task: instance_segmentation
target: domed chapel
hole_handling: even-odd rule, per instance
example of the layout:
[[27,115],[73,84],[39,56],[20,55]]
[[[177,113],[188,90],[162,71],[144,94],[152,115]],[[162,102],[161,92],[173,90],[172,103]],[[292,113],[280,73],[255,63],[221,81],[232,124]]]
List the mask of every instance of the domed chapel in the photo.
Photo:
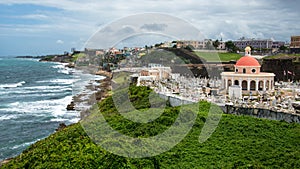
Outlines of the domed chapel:
[[224,89],[228,92],[229,87],[234,85],[239,86],[242,88],[242,93],[245,94],[252,92],[254,94],[258,92],[256,91],[270,91],[274,90],[274,80],[275,74],[273,73],[260,72],[261,65],[259,63],[255,58],[251,56],[251,48],[246,46],[245,51],[245,56],[241,57],[236,63],[234,67],[235,67],[235,72],[222,72],[221,75],[222,80],[223,88]]

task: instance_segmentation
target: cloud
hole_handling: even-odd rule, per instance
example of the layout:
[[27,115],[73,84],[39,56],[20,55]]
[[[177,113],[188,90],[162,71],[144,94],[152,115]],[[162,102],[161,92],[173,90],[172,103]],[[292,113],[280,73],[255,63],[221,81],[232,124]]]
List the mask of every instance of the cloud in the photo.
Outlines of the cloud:
[[60,40],[57,40],[56,43],[59,44],[64,44],[64,41]]
[[144,29],[148,31],[162,31],[168,26],[165,24],[158,24],[152,23],[154,24],[145,24],[140,28],[143,29]]
[[[285,1],[277,0],[272,1],[266,0],[250,0],[246,1],[240,0],[225,0],[221,1],[213,0],[188,0],[184,1],[180,0],[147,0],[143,1],[135,0],[117,0],[113,1],[109,0],[103,0],[99,1],[91,0],[87,0],[83,2],[79,0],[45,0],[41,1],[31,0],[0,0],[0,10],[12,7],[15,5],[20,6],[24,5],[24,12],[20,13],[11,9],[9,13],[4,14],[0,12],[0,29],[1,35],[10,36],[16,41],[18,36],[52,36],[56,39],[64,39],[67,45],[66,37],[73,37],[72,41],[77,41],[79,37],[87,39],[102,26],[109,24],[120,18],[140,13],[154,12],[167,14],[178,17],[189,22],[199,29],[207,38],[220,38],[221,35],[224,41],[230,39],[234,40],[243,36],[251,38],[269,38],[273,37],[277,40],[289,40],[291,35],[295,35],[299,34],[300,26],[300,13],[298,9],[300,2],[289,0]],[[148,23],[145,25],[141,24],[140,29],[151,31],[167,29],[163,23],[159,25]],[[15,17],[16,22],[4,22],[3,15],[11,15],[8,17]],[[25,10],[28,5],[32,5],[36,7],[50,7],[48,8],[41,8],[41,10]],[[127,32],[137,31],[126,26],[122,31]],[[82,46],[74,46],[79,49]],[[144,22],[141,18],[140,22]]]
[[40,20],[49,18],[48,17],[48,16],[41,14],[31,14],[27,15],[19,16],[19,18],[28,19],[35,19]]

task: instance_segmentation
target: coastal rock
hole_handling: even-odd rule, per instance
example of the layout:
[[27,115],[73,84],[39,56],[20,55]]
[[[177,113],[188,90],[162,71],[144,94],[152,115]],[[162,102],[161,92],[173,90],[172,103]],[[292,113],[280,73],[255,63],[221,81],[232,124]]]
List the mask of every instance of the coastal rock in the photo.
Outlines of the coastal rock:
[[67,127],[65,123],[60,123],[58,129],[57,127],[56,131],[60,131],[64,129],[66,127]]
[[75,110],[75,103],[73,101],[69,104],[68,104],[66,109],[69,111],[74,110]]
[[71,68],[75,68],[75,64],[74,63],[70,63],[66,65],[66,67]]
[[94,74],[104,76],[110,78],[112,78],[112,73],[107,71],[101,70],[98,71]]
[[6,159],[2,161],[0,161],[0,169],[2,165],[9,163],[12,159],[13,158],[8,158],[10,159]]

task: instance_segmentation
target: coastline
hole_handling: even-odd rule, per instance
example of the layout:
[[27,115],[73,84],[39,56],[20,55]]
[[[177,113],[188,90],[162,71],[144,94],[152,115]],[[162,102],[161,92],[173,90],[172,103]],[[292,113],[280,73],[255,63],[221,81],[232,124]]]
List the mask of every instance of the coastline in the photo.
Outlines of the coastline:
[[88,111],[91,106],[104,99],[110,95],[108,93],[111,89],[111,81],[110,77],[104,77],[103,79],[99,80],[95,80],[95,83],[85,86],[86,90],[88,90],[91,92],[87,93],[81,93],[72,97],[74,98],[70,104],[74,105],[74,109],[80,111],[80,120],[81,120],[87,116],[89,115],[89,111]]
[[[58,63],[63,65],[67,68],[73,69],[75,70],[82,71],[82,74],[86,74],[98,76],[101,78],[97,79],[99,78],[94,79],[90,79],[87,85],[83,86],[82,85],[83,89],[79,91],[80,92],[72,96],[72,98],[71,103],[67,104],[66,111],[77,111],[80,113],[79,116],[79,121],[75,122],[72,123],[67,125],[63,122],[58,125],[56,130],[51,133],[50,135],[56,132],[61,130],[69,125],[80,122],[83,118],[89,115],[89,113],[88,109],[94,104],[104,99],[108,96],[108,93],[111,89],[111,80],[112,74],[109,72],[104,71],[100,71],[96,72],[85,69],[83,70],[79,68],[79,69],[76,68],[73,63],[68,62],[52,61],[46,61],[40,60],[40,62],[49,62]],[[10,157],[1,161],[0,162],[0,168],[5,164],[10,162],[11,160],[15,158],[16,157]],[[83,109],[78,108],[82,102],[85,102],[89,104],[84,105],[85,110]],[[68,110],[68,106],[71,105],[72,103],[72,105],[74,109],[70,109]]]
[[[66,62],[61,60],[57,61],[49,61],[41,59],[40,62],[50,62],[59,63],[63,65],[67,68],[82,71],[82,74],[86,74],[98,76],[102,79],[90,79],[87,85],[85,85],[83,90],[82,90],[77,94],[72,96],[72,100],[70,102],[66,107],[67,112],[68,111],[79,111],[80,113],[80,120],[89,115],[88,111],[91,106],[100,101],[104,99],[108,96],[108,93],[111,89],[111,85],[112,73],[107,71],[102,70],[94,71],[98,69],[96,68],[98,67],[76,67],[74,63],[72,62]],[[61,126],[67,126],[63,123],[59,125],[57,130],[61,130]]]

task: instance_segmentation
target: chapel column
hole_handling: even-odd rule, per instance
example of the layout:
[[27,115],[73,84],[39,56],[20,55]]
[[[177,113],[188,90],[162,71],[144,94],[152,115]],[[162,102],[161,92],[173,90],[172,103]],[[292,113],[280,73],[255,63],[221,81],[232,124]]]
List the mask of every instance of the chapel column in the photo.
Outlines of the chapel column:
[[225,78],[225,88],[227,92],[228,89],[228,78]]
[[263,91],[266,91],[266,80],[264,78],[263,85]]
[[239,79],[239,86],[242,87],[242,79]]
[[259,80],[254,81],[256,82],[255,90],[258,91],[259,85]]
[[247,91],[250,91],[250,79],[248,79],[247,82]]

